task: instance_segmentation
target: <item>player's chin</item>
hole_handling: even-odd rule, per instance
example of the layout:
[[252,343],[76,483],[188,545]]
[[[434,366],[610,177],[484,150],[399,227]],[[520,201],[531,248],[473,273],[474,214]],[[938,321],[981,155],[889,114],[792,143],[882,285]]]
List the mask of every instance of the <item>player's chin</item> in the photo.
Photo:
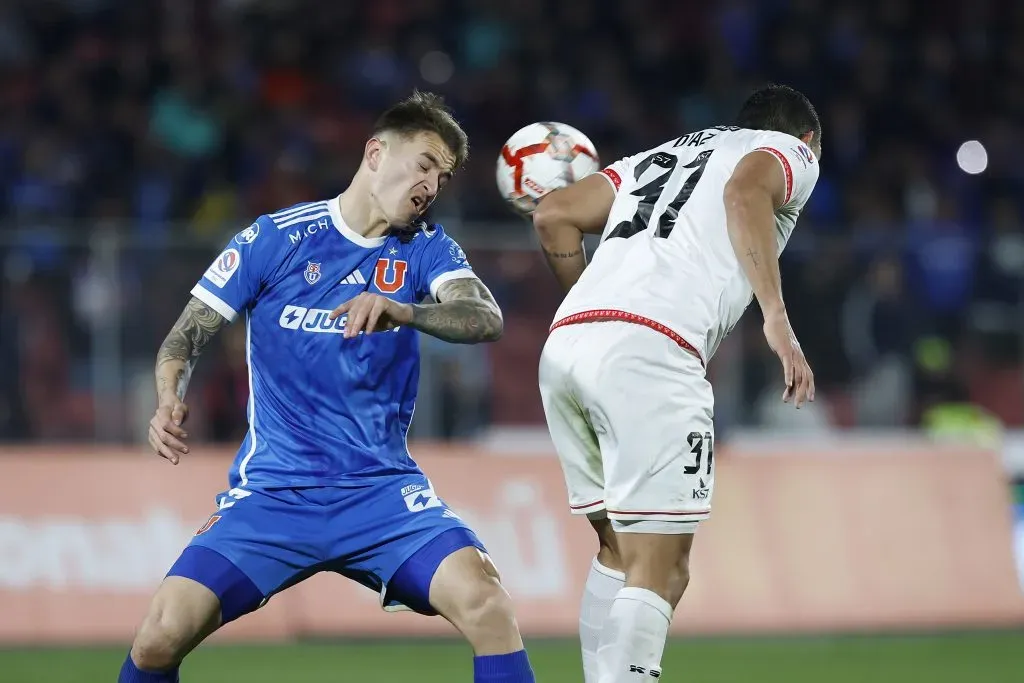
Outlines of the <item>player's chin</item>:
[[420,217],[421,213],[417,210],[402,209],[404,210],[396,211],[390,223],[391,227],[399,229],[406,229],[416,220]]

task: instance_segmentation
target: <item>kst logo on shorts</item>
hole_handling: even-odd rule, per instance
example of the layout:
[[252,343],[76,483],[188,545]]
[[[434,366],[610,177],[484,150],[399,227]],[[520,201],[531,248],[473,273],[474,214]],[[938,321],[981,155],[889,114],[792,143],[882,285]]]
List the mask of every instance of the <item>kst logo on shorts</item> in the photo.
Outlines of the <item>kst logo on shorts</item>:
[[692,497],[696,500],[707,500],[709,496],[709,489],[704,481],[702,477],[699,480],[699,487],[692,490]]

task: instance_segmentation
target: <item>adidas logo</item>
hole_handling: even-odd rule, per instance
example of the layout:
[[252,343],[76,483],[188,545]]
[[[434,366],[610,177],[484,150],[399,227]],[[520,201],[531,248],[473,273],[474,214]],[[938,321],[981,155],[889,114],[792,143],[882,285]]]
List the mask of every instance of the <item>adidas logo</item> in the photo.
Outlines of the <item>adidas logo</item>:
[[341,284],[356,285],[362,285],[366,284],[366,280],[360,271],[356,270],[351,273],[340,281]]

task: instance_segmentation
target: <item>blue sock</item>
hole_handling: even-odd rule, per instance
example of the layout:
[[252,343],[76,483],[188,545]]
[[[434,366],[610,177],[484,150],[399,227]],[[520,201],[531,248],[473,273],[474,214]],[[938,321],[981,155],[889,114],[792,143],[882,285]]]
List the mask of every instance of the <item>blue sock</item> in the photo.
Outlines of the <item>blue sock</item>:
[[500,655],[476,656],[474,659],[474,683],[535,683],[535,678],[525,649],[508,654]]
[[140,670],[133,661],[129,653],[123,665],[118,679],[118,683],[179,683],[179,669],[176,667],[170,671],[160,672],[152,672]]

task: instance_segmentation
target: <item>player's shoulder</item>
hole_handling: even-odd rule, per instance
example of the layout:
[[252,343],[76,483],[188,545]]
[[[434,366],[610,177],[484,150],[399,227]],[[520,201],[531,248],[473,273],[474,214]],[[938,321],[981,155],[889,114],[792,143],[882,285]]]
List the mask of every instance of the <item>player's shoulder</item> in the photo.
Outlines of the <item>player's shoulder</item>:
[[293,226],[303,225],[308,222],[314,222],[322,218],[330,219],[330,212],[329,199],[320,201],[302,202],[259,217],[282,231]]
[[332,228],[333,222],[328,201],[316,201],[297,204],[272,213],[260,215],[248,227],[235,234],[234,241],[239,246],[248,247],[262,251],[269,250],[289,251],[307,239]]

